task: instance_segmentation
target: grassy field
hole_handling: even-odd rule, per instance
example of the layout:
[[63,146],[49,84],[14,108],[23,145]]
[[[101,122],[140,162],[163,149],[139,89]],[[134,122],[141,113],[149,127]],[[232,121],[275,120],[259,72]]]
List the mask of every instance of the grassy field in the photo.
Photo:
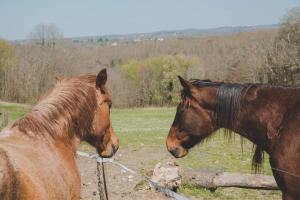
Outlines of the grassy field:
[[[140,150],[141,145],[147,147],[150,153],[154,152],[158,153],[162,152],[166,154],[165,141],[166,137],[175,113],[175,108],[138,108],[136,109],[112,109],[111,116],[113,126],[120,139],[120,148],[127,149],[131,149],[133,153]],[[180,166],[186,169],[202,169],[218,171],[226,171],[251,173],[252,144],[246,141],[243,145],[243,152],[241,148],[240,136],[230,141],[224,140],[222,130],[215,133],[213,137],[208,141],[204,142],[193,149],[185,158],[176,160]],[[203,197],[206,199],[217,199],[222,200],[237,199],[280,199],[281,195],[279,191],[252,190],[232,188],[218,189],[213,193],[203,188],[199,188],[189,184],[185,184],[178,191],[188,196]],[[31,108],[27,106],[21,106],[12,104],[0,105],[0,109],[7,109],[9,112],[9,121],[12,122],[21,116]],[[262,172],[271,176],[271,171],[266,156],[266,160]],[[152,159],[147,163],[153,167],[160,159]],[[85,143],[81,146],[84,149],[88,148]]]

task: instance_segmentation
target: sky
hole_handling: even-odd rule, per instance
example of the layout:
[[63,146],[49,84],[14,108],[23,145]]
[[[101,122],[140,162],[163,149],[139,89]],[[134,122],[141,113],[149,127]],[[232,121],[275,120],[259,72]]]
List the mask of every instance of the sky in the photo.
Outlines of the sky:
[[146,0],[42,0],[0,0],[0,38],[11,40],[22,39],[26,39],[36,25],[42,23],[47,24],[54,23],[61,31],[65,37],[90,36],[96,35],[119,34],[152,32],[163,30],[177,30],[191,28],[203,29],[224,26],[246,26],[272,24],[277,24],[287,12],[290,9],[300,5],[300,0]]

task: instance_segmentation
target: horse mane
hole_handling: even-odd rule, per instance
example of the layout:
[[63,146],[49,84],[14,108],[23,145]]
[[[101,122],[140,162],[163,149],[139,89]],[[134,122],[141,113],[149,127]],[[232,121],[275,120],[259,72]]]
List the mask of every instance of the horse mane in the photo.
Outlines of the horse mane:
[[[200,87],[214,87],[218,86],[217,91],[217,97],[215,111],[215,115],[216,123],[217,127],[225,127],[225,138],[232,139],[232,133],[233,133],[232,129],[235,129],[235,123],[241,108],[243,98],[247,93],[248,90],[253,87],[259,84],[248,84],[250,83],[243,84],[231,83],[217,82],[213,82],[209,80],[192,79],[191,82],[193,86]],[[261,167],[264,157],[263,155],[264,153],[263,149],[257,145],[253,144],[255,149],[252,161],[252,169],[255,173],[260,172]],[[243,139],[241,136],[241,146],[243,146]]]
[[11,127],[16,127],[25,134],[30,136],[41,135],[49,135],[53,138],[61,138],[74,137],[77,133],[81,138],[85,133],[86,129],[90,127],[93,119],[94,112],[97,107],[95,88],[95,84],[96,76],[92,75],[83,75],[75,77],[66,78],[57,82],[54,88],[47,93],[32,109],[32,110],[14,123]]

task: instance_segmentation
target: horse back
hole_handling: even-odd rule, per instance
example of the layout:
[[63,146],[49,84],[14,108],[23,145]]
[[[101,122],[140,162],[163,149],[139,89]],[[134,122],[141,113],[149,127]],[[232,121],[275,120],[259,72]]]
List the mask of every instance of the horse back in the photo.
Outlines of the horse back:
[[75,164],[74,166],[75,159],[70,152],[60,150],[64,147],[57,148],[53,145],[49,145],[43,140],[27,138],[18,134],[14,133],[11,135],[0,137],[0,200],[27,200],[74,199],[79,199],[80,182],[79,173]]

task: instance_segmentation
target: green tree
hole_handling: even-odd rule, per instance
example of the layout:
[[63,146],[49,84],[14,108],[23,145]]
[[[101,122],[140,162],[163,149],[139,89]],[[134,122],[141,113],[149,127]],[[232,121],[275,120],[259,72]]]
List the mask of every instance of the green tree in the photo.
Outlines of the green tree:
[[187,78],[187,73],[190,68],[195,68],[195,66],[199,65],[199,59],[193,57],[189,57],[180,55],[170,56],[164,56],[149,58],[144,61],[133,60],[121,66],[121,70],[126,80],[132,81],[135,86],[136,94],[136,106],[157,105],[161,106],[164,105],[174,105],[178,100],[178,92],[180,88],[178,83],[177,76],[179,75],[183,76]]

